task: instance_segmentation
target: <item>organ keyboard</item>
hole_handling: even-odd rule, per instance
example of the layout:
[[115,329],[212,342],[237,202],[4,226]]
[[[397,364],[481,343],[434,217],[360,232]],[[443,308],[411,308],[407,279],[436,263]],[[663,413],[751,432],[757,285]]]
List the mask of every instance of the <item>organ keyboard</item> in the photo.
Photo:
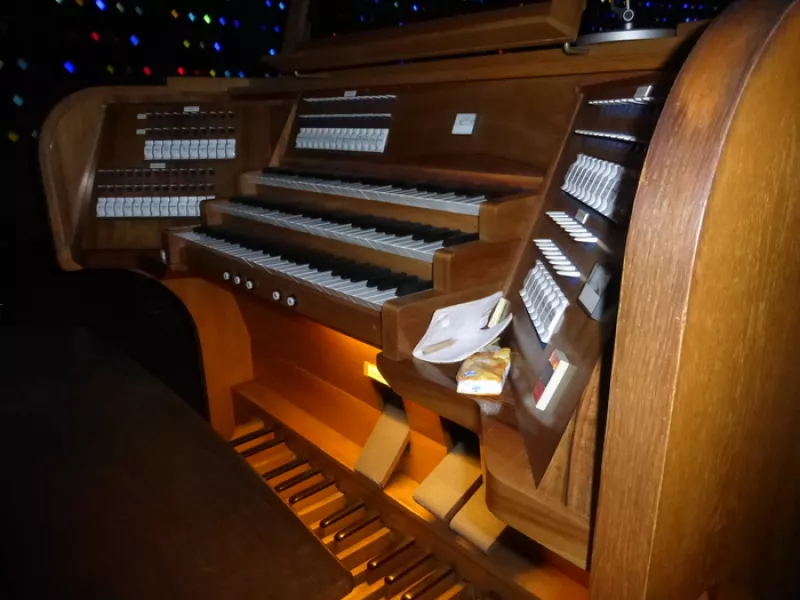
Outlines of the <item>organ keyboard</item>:
[[[241,82],[172,82],[167,88],[91,89],[58,105],[42,132],[42,169],[59,263],[66,269],[109,267],[142,270],[175,293],[195,320],[204,363],[211,425],[227,439],[351,572],[355,588],[348,599],[490,598],[556,600],[720,597],[732,574],[762,572],[750,548],[765,548],[774,563],[790,566],[794,541],[774,515],[790,515],[796,493],[776,494],[769,512],[754,490],[773,490],[791,461],[763,442],[764,432],[789,445],[793,438],[787,415],[800,388],[789,348],[800,327],[781,307],[795,293],[798,252],[786,232],[798,226],[796,174],[787,166],[800,138],[792,102],[799,92],[796,53],[800,5],[794,0],[743,0],[712,25],[682,25],[677,36],[592,46],[580,55],[554,47],[493,54],[495,49],[574,41],[583,4],[577,0],[544,0],[441,24],[420,23],[386,35],[359,34],[322,42],[304,40],[302,10],[295,9],[286,53],[277,64],[351,66],[363,60],[375,64],[296,77]],[[456,394],[456,365],[429,364],[411,357],[435,310],[500,292],[511,302],[513,322],[499,342],[512,349],[512,365],[503,394],[490,399]],[[370,452],[380,453],[378,475],[358,470]],[[442,58],[442,39],[452,40],[454,58]],[[738,548],[729,556],[704,556],[717,547]],[[782,571],[776,567],[762,578],[774,584]],[[435,60],[401,64],[413,56]],[[749,580],[741,593],[755,596]]]
[[338,178],[334,176],[313,176],[272,169],[265,169],[262,175],[249,178],[251,182],[276,187],[301,190],[399,205],[418,207],[452,213],[478,216],[480,209],[480,205],[487,201],[487,195],[482,193],[473,194],[453,191],[431,184],[423,184],[413,187],[383,182],[368,182],[356,179]]

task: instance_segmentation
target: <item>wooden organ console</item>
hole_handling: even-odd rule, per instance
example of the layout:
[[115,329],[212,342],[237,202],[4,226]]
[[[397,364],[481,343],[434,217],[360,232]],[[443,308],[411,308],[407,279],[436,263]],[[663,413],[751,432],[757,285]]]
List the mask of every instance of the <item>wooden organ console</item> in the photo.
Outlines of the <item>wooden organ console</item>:
[[[303,38],[308,1],[293,4],[286,46],[274,63],[291,75],[264,81],[171,80],[165,87],[97,88],[77,93],[55,108],[42,131],[41,164],[58,261],[64,269],[129,268],[155,276],[183,302],[196,323],[213,425],[353,575],[351,598],[678,599],[789,598],[798,552],[791,532],[798,524],[793,476],[800,475],[800,456],[791,449],[800,385],[790,348],[800,329],[798,316],[784,307],[798,289],[800,180],[797,176],[800,4],[789,0],[744,0],[708,24],[680,27],[677,36],[572,48],[582,7],[577,0],[554,0],[480,16],[421,24],[387,36],[356,34],[325,43]],[[455,366],[420,362],[410,355],[436,309],[498,292],[511,301],[513,320],[502,341],[512,349],[512,369],[503,394],[490,400],[455,393]],[[549,375],[563,363],[572,377],[542,403]],[[443,57],[523,46],[520,51],[453,58]]]

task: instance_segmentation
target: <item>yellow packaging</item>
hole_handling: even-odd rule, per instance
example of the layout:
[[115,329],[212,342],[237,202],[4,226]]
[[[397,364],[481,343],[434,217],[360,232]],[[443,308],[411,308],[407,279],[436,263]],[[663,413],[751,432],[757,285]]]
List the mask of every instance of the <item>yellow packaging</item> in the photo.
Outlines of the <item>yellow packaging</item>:
[[479,352],[472,355],[463,362],[456,377],[458,393],[476,395],[499,395],[502,390],[511,365],[511,356],[509,347],[495,351]]

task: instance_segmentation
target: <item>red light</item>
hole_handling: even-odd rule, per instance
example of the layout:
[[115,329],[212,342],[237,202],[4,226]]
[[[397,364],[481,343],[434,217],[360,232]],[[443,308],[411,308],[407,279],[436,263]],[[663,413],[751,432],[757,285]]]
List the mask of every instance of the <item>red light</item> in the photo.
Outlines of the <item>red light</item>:
[[143,69],[143,71],[146,76],[150,76],[152,73],[152,71],[149,66],[145,66]]
[[182,67],[178,67],[177,70],[178,74],[182,76],[186,75],[184,74],[186,73],[184,68]]
[[201,74],[201,73],[200,69],[196,69],[195,68],[194,73],[196,76],[200,76]]
[[504,54],[504,50],[500,49],[499,51],[498,49],[498,54],[502,54],[500,55]]
[[96,32],[92,32],[91,34],[91,38],[95,41],[100,41],[100,35]]

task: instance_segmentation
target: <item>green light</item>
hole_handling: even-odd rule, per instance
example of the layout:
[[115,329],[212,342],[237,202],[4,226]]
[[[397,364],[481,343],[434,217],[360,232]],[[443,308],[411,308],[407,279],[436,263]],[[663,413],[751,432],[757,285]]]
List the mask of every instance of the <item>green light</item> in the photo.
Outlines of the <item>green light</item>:
[[204,15],[203,19],[207,24],[211,24],[211,17],[207,14],[205,15]]

